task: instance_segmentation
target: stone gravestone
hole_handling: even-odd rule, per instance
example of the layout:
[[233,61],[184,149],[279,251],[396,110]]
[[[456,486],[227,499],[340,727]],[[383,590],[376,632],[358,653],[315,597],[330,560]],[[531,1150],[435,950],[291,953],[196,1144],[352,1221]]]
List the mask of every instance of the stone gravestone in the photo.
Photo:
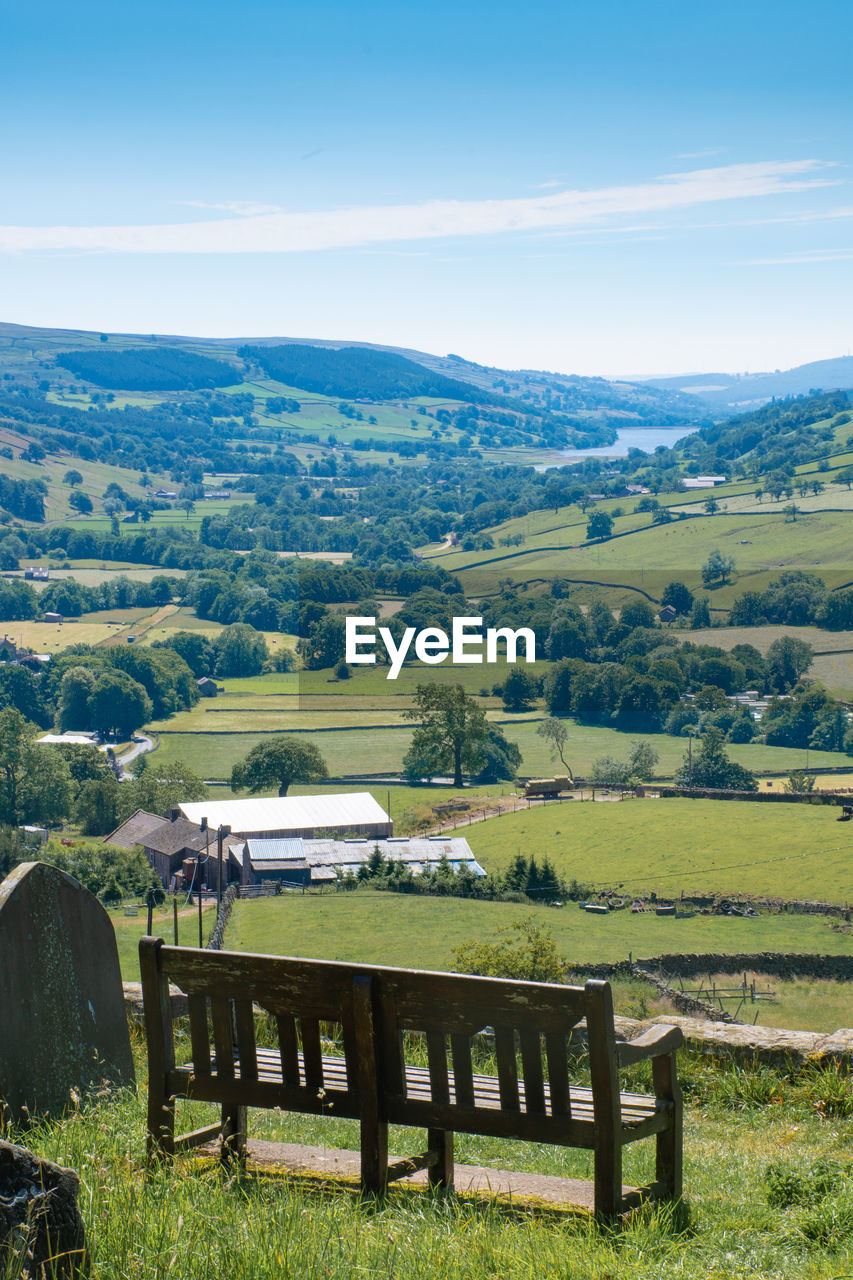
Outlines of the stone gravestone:
[[115,937],[108,914],[94,896],[70,876],[47,863],[22,863],[0,885],[0,1095],[13,1119],[22,1119],[22,1113],[59,1113],[69,1106],[73,1090],[80,1094],[109,1083],[118,1087],[136,1085]]

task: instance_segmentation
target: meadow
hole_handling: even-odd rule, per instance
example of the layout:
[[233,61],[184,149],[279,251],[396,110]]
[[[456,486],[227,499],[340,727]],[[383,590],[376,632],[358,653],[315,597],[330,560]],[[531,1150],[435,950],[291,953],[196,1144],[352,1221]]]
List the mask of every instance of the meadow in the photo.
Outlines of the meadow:
[[[628,1275],[637,1280],[841,1280],[853,1266],[853,1200],[850,1193],[849,1115],[853,1101],[848,1085],[829,1071],[785,1075],[775,1070],[718,1067],[693,1055],[680,1054],[679,1075],[686,1097],[684,1148],[685,1204],[677,1210],[651,1207],[605,1229],[576,1213],[547,1212],[535,1203],[425,1192],[399,1183],[384,1200],[360,1197],[353,1188],[253,1168],[221,1172],[211,1161],[188,1159],[144,1173],[146,1078],[144,1050],[136,1043],[138,1090],[84,1101],[65,1116],[7,1132],[41,1156],[78,1170],[81,1180],[80,1201],[96,1280],[163,1280],[174,1275],[198,1280],[298,1280],[351,1280],[355,1275],[392,1276],[401,1280],[487,1280],[495,1275],[520,1280],[552,1275],[563,1280],[609,1280]],[[590,1177],[590,1155],[576,1150],[459,1135],[455,1155],[460,1162],[570,1177]],[[358,1149],[358,1130],[355,1122],[252,1110],[249,1120],[250,1137]],[[652,1174],[648,1141],[626,1148],[625,1179],[640,1184]],[[390,1130],[391,1151],[411,1151],[413,1131]],[[191,1125],[211,1122],[211,1109],[196,1104],[181,1113]]]
[[838,822],[839,810],[835,807],[680,799],[623,800],[616,803],[552,802],[474,824],[464,833],[485,870],[504,871],[516,854],[548,856],[561,877],[599,886],[624,888],[625,893],[678,897],[682,891],[776,896],[786,898],[818,898],[840,904],[853,904],[853,866],[848,825]]
[[[399,774],[411,740],[412,726],[401,721],[397,726],[366,728],[368,709],[354,710],[352,701],[339,711],[324,713],[300,706],[265,710],[232,708],[220,713],[203,705],[152,726],[160,734],[162,760],[182,759],[210,779],[227,779],[234,764],[269,733],[303,730],[311,735],[326,761],[330,774],[338,778]],[[664,734],[630,735],[608,727],[579,725],[571,721],[567,758],[574,773],[586,776],[595,760],[606,755],[625,759],[637,737],[645,737],[659,754],[656,775],[669,779],[682,765],[687,749],[687,739]],[[498,711],[490,711],[489,718],[499,723],[508,740],[517,744],[522,754],[521,777],[553,776],[558,767],[537,731],[537,718],[511,718]],[[753,770],[776,771],[784,775],[805,765],[804,751],[755,743],[727,747],[731,759]],[[814,768],[851,767],[851,758],[843,753],[809,751],[809,766]],[[390,725],[396,717],[393,709],[379,712],[381,724]],[[322,732],[317,726],[322,715],[325,722]]]
[[744,917],[696,915],[688,918],[633,914],[626,909],[603,916],[586,913],[572,902],[559,909],[510,903],[402,895],[368,890],[356,890],[239,901],[235,905],[227,933],[227,949],[432,969],[451,969],[454,948],[475,939],[494,940],[498,930],[524,919],[550,928],[559,950],[569,963],[613,962],[670,953],[775,951],[795,953],[850,954],[850,936],[821,917],[772,914]]

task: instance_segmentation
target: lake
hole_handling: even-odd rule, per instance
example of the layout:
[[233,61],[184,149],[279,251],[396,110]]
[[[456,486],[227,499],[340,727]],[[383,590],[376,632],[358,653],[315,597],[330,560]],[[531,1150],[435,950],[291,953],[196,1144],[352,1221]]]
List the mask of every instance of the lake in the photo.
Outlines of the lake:
[[[653,452],[660,444],[669,447],[697,429],[683,426],[675,427],[663,427],[645,426],[618,428],[616,441],[611,445],[584,449],[572,448],[560,451],[560,457],[572,460],[587,457],[626,457],[630,448],[637,448],[647,452]],[[536,468],[543,471],[548,466],[560,465],[552,462],[543,467]]]

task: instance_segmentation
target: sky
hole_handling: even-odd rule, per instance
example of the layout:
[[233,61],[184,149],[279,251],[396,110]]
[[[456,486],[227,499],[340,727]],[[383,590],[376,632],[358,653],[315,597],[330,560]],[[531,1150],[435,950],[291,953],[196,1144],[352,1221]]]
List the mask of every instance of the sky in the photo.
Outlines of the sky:
[[5,132],[0,170],[0,321],[55,327],[224,337],[273,335],[358,340],[460,355],[484,364],[606,376],[777,369],[849,353],[853,347],[853,133],[850,59],[853,13],[849,0],[719,0],[699,7],[680,0],[493,0],[336,2],[151,0],[140,6],[85,0],[24,4],[0,3],[0,106]]

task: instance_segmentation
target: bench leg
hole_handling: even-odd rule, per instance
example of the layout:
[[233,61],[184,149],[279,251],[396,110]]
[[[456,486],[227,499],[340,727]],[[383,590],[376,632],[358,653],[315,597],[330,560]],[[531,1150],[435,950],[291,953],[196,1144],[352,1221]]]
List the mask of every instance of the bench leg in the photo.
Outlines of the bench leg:
[[220,1157],[222,1165],[229,1165],[233,1160],[244,1161],[246,1154],[247,1132],[247,1107],[238,1105],[228,1105],[222,1107],[221,1123],[221,1153]]
[[653,1059],[653,1076],[656,1095],[672,1101],[673,1105],[671,1127],[657,1135],[656,1146],[656,1178],[663,1188],[665,1198],[676,1200],[682,1196],[683,1105],[682,1097],[676,1074],[676,1059],[674,1053]]
[[147,1114],[147,1151],[148,1161],[159,1160],[169,1162],[173,1158],[175,1149],[175,1101],[156,1088],[156,1084],[149,1084],[149,1090]]
[[594,1216],[601,1221],[611,1221],[617,1217],[622,1207],[622,1147],[615,1143],[601,1143],[595,1148],[594,1169]]
[[454,1182],[454,1133],[445,1130],[429,1129],[427,1133],[427,1144],[429,1152],[438,1152],[438,1161],[429,1167],[428,1174],[429,1185],[434,1188],[452,1189]]
[[361,1127],[361,1178],[364,1191],[378,1195],[384,1193],[387,1185],[388,1159],[388,1125],[378,1121],[368,1123],[363,1116]]

